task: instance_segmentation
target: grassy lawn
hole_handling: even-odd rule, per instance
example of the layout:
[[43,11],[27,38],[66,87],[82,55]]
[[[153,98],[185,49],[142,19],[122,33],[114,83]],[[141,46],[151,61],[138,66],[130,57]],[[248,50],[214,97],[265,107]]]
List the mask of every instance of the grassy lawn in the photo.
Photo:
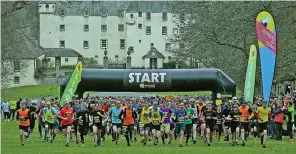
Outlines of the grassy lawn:
[[[247,147],[243,147],[240,145],[233,147],[222,140],[219,144],[215,142],[215,137],[213,137],[214,142],[211,147],[207,147],[205,143],[199,140],[200,137],[198,137],[198,141],[196,145],[194,145],[190,142],[188,146],[178,147],[178,140],[172,142],[172,144],[165,147],[160,144],[156,149],[153,145],[152,142],[148,142],[146,146],[144,146],[138,142],[131,143],[131,147],[127,147],[124,137],[120,135],[120,140],[118,146],[111,142],[111,137],[107,135],[106,143],[99,147],[93,148],[93,141],[90,132],[85,138],[85,147],[80,147],[75,144],[74,136],[70,143],[70,147],[65,147],[65,143],[61,133],[58,134],[54,143],[45,142],[41,142],[38,131],[37,122],[34,132],[31,136],[31,142],[25,141],[25,145],[23,148],[20,144],[19,137],[18,125],[16,122],[4,123],[2,121],[1,128],[2,140],[1,145],[1,149],[2,153],[7,154],[17,154],[21,153],[28,154],[28,153],[33,154],[57,154],[61,153],[70,154],[93,154],[97,153],[120,154],[157,154],[184,154],[182,153],[191,154],[195,153],[208,154],[280,154],[291,154],[295,153],[296,147],[295,141],[291,143],[285,140],[279,142],[272,140],[268,140],[266,149],[261,148],[259,139],[255,139],[251,138],[247,143]],[[238,143],[241,143],[240,139]]]
[[28,86],[11,88],[1,89],[1,93],[2,99],[7,99],[9,100],[14,97],[17,99],[20,98],[39,98],[49,96],[59,96],[60,88],[58,84],[54,84],[56,85],[44,85]]
[[[56,84],[54,85],[44,85],[28,86],[11,88],[1,89],[1,94],[2,98],[1,99],[9,100],[13,98],[14,97],[18,99],[19,98],[40,98],[48,96],[53,96],[51,97],[59,96],[60,92],[60,85]],[[196,91],[198,92],[143,92],[143,94],[147,94],[164,95],[171,95],[175,96],[182,95],[190,95],[188,96],[197,95],[209,95],[212,93],[210,92],[204,91],[206,92],[200,91]],[[94,94],[99,93],[90,91],[89,92],[85,92],[85,94]],[[240,89],[239,91],[238,89],[238,93],[241,93]]]

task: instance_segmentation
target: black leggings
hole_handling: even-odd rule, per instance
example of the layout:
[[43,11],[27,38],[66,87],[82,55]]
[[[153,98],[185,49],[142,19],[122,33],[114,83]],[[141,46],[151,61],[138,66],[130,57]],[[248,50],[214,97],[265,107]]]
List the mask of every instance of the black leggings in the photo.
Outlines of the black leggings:
[[11,109],[11,111],[10,115],[12,122],[14,120],[15,116],[16,109],[15,111],[15,109]]
[[8,112],[4,112],[4,119],[10,119],[9,115],[10,117],[10,113]]

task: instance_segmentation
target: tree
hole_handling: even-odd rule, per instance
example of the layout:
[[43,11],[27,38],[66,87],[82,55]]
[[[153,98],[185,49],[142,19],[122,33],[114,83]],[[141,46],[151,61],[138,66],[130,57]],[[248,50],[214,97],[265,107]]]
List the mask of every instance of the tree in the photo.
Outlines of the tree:
[[[296,2],[230,2],[170,2],[170,7],[174,13],[181,14],[185,14],[186,21],[183,23],[179,21],[179,17],[175,17],[175,22],[179,28],[185,30],[180,35],[180,33],[171,38],[172,43],[176,45],[180,43],[185,43],[187,48],[183,51],[177,50],[170,50],[177,56],[182,55],[186,57],[190,56],[195,57],[207,66],[220,68],[236,81],[237,85],[241,88],[243,88],[247,67],[250,45],[254,44],[258,47],[255,23],[256,15],[263,10],[269,11],[274,17],[275,22],[278,35],[277,61],[275,79],[279,82],[287,79],[288,74],[295,77],[296,70],[291,68],[295,68],[296,60],[295,44],[292,42],[296,35],[296,31],[291,29],[296,29],[295,18],[296,14],[295,10]],[[257,67],[256,84],[259,88],[261,84],[260,62],[258,58]]]
[[38,26],[39,21],[38,6],[38,2],[14,1],[6,1],[1,3],[1,83],[2,87],[6,86],[13,80],[13,76],[15,73],[14,63],[20,63],[19,75],[24,76],[28,65],[26,60],[24,58],[29,55],[27,54],[31,51],[37,50],[39,46],[38,43],[38,35],[39,31]]

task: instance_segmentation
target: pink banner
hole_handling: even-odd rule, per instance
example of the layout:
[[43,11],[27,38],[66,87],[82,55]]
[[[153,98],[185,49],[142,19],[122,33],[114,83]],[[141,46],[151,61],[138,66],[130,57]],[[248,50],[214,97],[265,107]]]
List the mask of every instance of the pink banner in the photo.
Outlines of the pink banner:
[[257,30],[258,40],[264,44],[266,46],[274,53],[276,54],[276,35],[265,27],[263,24],[257,21],[256,24]]

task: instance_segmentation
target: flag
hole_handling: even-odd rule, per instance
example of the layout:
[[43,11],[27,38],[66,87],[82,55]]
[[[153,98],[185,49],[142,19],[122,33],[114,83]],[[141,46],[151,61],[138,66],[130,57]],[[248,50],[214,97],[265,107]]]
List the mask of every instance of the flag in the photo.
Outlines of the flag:
[[271,91],[273,78],[274,76],[275,64],[277,48],[276,28],[275,27],[274,20],[272,16],[269,12],[265,11],[261,11],[258,15],[256,19],[256,26],[258,42],[260,54],[260,61],[261,67],[262,81],[263,99],[268,103]]
[[256,68],[257,50],[255,45],[251,45],[250,49],[248,65],[246,76],[245,82],[244,97],[245,101],[247,101],[251,102],[251,104],[253,103],[254,91],[255,80]]
[[78,84],[81,80],[82,70],[82,63],[83,62],[79,61],[76,66],[72,74],[70,79],[69,80],[62,96],[60,101],[60,105],[63,106],[64,104],[64,102],[68,102],[72,101],[72,97],[74,94],[77,88]]

